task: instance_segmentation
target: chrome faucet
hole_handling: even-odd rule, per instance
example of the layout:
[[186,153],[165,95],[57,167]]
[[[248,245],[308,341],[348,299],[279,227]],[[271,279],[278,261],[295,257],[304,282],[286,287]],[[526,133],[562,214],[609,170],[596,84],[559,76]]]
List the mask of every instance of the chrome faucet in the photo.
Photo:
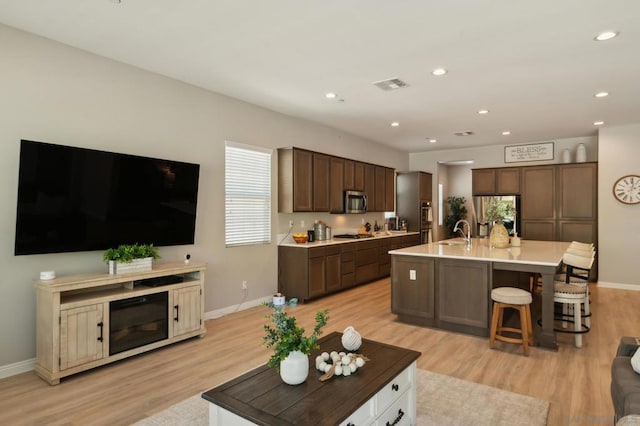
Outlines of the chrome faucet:
[[[471,234],[470,229],[471,231],[470,224],[465,220],[458,220],[455,225],[453,230],[454,234],[456,232],[460,232],[466,244],[467,245],[471,245]],[[467,231],[466,236],[462,227],[460,227],[460,224],[466,224],[467,228]]]

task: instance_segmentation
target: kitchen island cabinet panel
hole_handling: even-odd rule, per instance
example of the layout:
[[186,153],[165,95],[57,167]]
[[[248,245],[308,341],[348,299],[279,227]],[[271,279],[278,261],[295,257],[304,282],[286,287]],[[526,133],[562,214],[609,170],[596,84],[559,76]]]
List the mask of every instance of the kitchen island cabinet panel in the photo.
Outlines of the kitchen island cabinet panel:
[[435,317],[435,260],[426,258],[417,259],[403,256],[392,256],[392,263],[391,311],[399,316],[409,318],[424,325],[431,325]]
[[[488,309],[490,297],[490,285],[489,266],[488,262],[472,261],[464,261],[448,259],[438,259],[437,287],[438,295],[438,319],[441,327],[488,337],[489,315]],[[448,323],[449,327],[444,327],[444,323]]]

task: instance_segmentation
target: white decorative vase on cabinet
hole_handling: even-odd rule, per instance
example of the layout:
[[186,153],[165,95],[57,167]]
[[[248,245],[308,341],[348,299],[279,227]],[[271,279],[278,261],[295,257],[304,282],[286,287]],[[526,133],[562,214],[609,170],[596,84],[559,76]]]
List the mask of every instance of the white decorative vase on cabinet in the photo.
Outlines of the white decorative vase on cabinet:
[[300,351],[295,351],[289,352],[289,354],[285,359],[280,362],[280,376],[284,382],[290,385],[297,385],[306,381],[309,371],[309,357]]

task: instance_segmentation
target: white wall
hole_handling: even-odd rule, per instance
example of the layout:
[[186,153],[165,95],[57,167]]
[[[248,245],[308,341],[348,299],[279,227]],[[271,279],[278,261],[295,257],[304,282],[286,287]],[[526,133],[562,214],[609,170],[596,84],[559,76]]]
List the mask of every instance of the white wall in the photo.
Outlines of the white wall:
[[[313,123],[283,115],[110,60],[8,27],[0,25],[0,51],[2,55],[0,70],[0,198],[4,201],[0,214],[0,268],[2,275],[0,286],[0,367],[35,357],[35,295],[32,282],[41,270],[55,270],[59,276],[79,273],[107,271],[101,260],[102,252],[23,256],[13,256],[19,150],[20,140],[25,139],[199,163],[201,167],[195,246],[160,247],[163,260],[170,261],[181,259],[187,251],[194,259],[207,262],[205,311],[211,311],[240,303],[240,282],[248,280],[250,300],[273,294],[277,287],[277,248],[275,235],[286,231],[289,215],[273,215],[274,242],[269,245],[226,249],[224,245],[224,140],[271,148],[296,146],[404,170],[408,169],[408,154]],[[277,187],[273,178],[274,214],[277,208]],[[350,225],[360,223],[355,217],[343,220]],[[367,221],[382,215],[367,215]],[[308,221],[316,216],[306,215]]]
[[599,133],[599,149],[598,153],[599,163],[598,173],[599,211],[599,230],[598,234],[599,244],[599,284],[617,286],[621,285],[633,288],[640,288],[640,274],[635,266],[639,259],[640,247],[640,205],[626,205],[616,201],[612,193],[612,186],[618,178],[628,174],[640,175],[640,124],[601,129]]

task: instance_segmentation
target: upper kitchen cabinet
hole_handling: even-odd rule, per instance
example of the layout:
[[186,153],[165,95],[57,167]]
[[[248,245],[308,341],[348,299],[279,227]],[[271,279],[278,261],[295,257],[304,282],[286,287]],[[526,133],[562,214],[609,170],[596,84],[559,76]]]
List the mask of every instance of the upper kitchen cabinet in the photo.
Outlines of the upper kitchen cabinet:
[[368,211],[375,211],[376,205],[377,207],[376,200],[375,184],[376,182],[376,166],[371,164],[364,164],[364,191],[367,196]]
[[323,154],[313,153],[313,211],[320,212],[330,212],[330,156]]
[[555,167],[552,165],[549,166],[529,167],[523,168],[522,175],[523,180],[521,206],[522,210],[522,220],[556,219],[555,208],[556,180],[555,179]]
[[348,159],[344,159],[344,190],[364,191],[365,167],[364,163]]
[[566,164],[560,165],[558,170],[559,190],[559,218],[570,220],[595,220],[597,215],[597,163],[578,163],[576,164]]
[[329,212],[342,212],[344,208],[344,194],[345,186],[344,182],[345,170],[345,164],[346,160],[336,157],[330,157],[330,162],[329,167],[330,171],[329,188]]
[[278,211],[282,213],[311,212],[340,213],[344,211],[344,190],[363,191],[368,195],[368,211],[393,211],[395,199],[395,169],[389,168],[297,148],[280,148],[278,152]]
[[313,152],[294,148],[278,149],[278,211],[282,213],[303,212],[309,212],[314,211],[313,182]]
[[385,204],[384,211],[389,212],[395,211],[395,169],[386,168],[385,171]]
[[428,173],[419,172],[419,177],[420,183],[419,187],[420,195],[420,199],[428,202],[432,202],[432,175]]
[[521,174],[521,169],[517,167],[510,167],[506,168],[472,169],[472,189],[473,195],[519,195],[521,192],[521,186],[520,182]]
[[386,177],[385,168],[381,166],[375,166],[375,204],[371,210],[381,212],[385,211],[386,201]]

